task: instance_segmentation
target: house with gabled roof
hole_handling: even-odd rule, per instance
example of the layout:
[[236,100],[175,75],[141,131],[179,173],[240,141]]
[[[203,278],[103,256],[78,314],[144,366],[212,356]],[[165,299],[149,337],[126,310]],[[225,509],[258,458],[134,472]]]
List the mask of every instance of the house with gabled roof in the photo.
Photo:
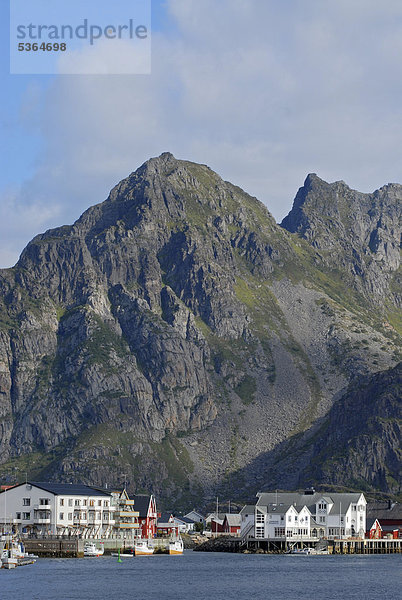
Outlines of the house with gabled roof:
[[158,516],[155,497],[151,494],[137,494],[133,496],[135,509],[139,514],[140,533],[143,538],[152,538],[156,536],[157,530],[157,522]]
[[218,513],[214,512],[216,513],[210,513],[206,518],[206,525],[208,526],[209,524],[212,533],[215,534],[222,534],[224,533],[223,528],[223,524],[225,516],[225,513]]
[[204,516],[200,513],[194,509],[193,510],[183,516],[195,522],[202,523],[205,525],[206,520]]
[[294,541],[304,541],[322,538],[355,537],[364,538],[366,502],[363,493],[318,493],[311,489],[302,493],[288,492],[257,493],[258,500],[255,509],[255,538]]
[[240,535],[241,523],[241,515],[234,513],[226,513],[223,524],[223,529],[224,533],[229,535],[236,536]]
[[31,533],[41,535],[74,535],[84,537],[108,537],[112,532],[115,524],[113,498],[110,492],[93,487],[81,484],[42,482],[28,481],[0,492],[0,522],[3,532]]

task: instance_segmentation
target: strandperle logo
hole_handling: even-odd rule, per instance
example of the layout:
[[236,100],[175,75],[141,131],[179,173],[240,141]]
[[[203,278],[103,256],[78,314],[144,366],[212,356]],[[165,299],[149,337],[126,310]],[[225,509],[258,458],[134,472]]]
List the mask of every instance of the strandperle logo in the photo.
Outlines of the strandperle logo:
[[112,40],[121,39],[127,39],[131,40],[136,39],[145,40],[148,36],[148,29],[146,25],[140,24],[136,24],[132,18],[125,24],[101,26],[97,24],[90,24],[88,19],[84,19],[82,23],[75,27],[68,25],[41,24],[17,25],[16,30],[18,40],[56,40],[88,40],[92,46],[96,41],[103,38]]
[[10,74],[91,75],[150,75],[151,68],[151,0],[10,0]]

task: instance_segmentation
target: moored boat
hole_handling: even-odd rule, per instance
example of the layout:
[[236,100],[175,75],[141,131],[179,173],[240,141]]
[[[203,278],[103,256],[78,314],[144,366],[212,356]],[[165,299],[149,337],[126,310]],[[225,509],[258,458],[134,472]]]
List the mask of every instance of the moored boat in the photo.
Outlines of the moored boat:
[[1,553],[1,568],[11,569],[16,567],[35,563],[37,556],[28,554],[25,549],[22,543],[17,539],[15,537],[9,536],[6,540],[4,547]]
[[148,556],[153,554],[154,553],[154,549],[152,545],[150,544],[149,540],[144,540],[140,539],[135,542],[134,546],[134,550],[135,556]]
[[120,552],[111,552],[111,556],[113,557],[126,558],[130,558],[134,557],[134,549],[132,548],[128,548],[130,549],[124,549],[124,551]]
[[104,547],[98,548],[96,547],[95,543],[91,542],[87,542],[84,547],[84,557],[98,557],[103,555],[104,553]]
[[183,554],[184,547],[182,538],[178,537],[169,541],[169,554],[172,555],[178,555]]
[[290,554],[295,555],[302,555],[300,556],[310,555],[314,552],[311,550],[313,549],[305,547],[307,548],[298,549],[294,549],[289,552]]

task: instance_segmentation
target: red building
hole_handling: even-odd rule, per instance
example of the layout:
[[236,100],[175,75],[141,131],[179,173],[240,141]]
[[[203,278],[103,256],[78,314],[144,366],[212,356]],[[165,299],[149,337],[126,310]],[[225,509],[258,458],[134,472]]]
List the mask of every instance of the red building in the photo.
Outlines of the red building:
[[212,533],[224,533],[224,529],[223,526],[225,515],[221,513],[217,514],[218,513],[212,513],[212,514],[208,516],[206,521],[208,525],[209,522],[210,524]]
[[402,520],[398,519],[376,519],[370,529],[368,533],[369,539],[384,539],[388,537],[392,536],[393,539],[402,539]]
[[152,538],[156,536],[157,530],[157,521],[158,517],[156,505],[156,501],[153,495],[138,494],[138,495],[133,496],[134,500],[134,510],[138,512],[139,514],[138,520],[140,525],[140,533],[143,538]]
[[241,524],[241,515],[239,514],[228,513],[225,516],[223,524],[223,531],[229,535],[234,535],[236,536],[240,534]]

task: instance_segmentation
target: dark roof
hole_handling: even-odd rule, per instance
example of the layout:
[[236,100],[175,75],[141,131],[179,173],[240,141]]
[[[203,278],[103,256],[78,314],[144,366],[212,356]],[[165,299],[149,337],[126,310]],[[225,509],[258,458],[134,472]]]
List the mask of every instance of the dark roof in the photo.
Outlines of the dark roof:
[[83,485],[85,484],[79,484],[39,482],[30,481],[26,483],[39,488],[56,495],[65,495],[72,494],[70,495],[93,496],[105,496],[109,497],[110,493],[106,492],[94,487]]
[[200,517],[201,517],[202,520],[205,520],[205,517],[200,513],[194,509],[190,511],[184,516],[188,516],[186,517],[190,518],[189,515],[194,514]]
[[258,507],[267,507],[278,506],[278,510],[293,505],[298,511],[306,505],[313,515],[315,512],[316,503],[322,499],[333,504],[330,515],[339,514],[341,507],[344,513],[351,503],[357,503],[363,492],[351,493],[326,493],[316,492],[312,493],[284,492],[261,492],[257,494],[258,499],[257,504]]
[[134,499],[134,510],[139,513],[140,518],[141,517],[145,517],[147,516],[151,497],[150,495],[140,494],[139,495],[135,495],[131,497]]
[[164,523],[168,523],[170,518],[172,515],[172,513],[166,512],[162,512],[160,517],[158,519],[158,524],[159,522]]
[[376,518],[381,519],[402,519],[402,505],[399,503],[388,501],[374,501],[368,503],[366,508],[366,512],[367,518],[373,522]]
[[194,524],[195,522],[194,520],[184,516],[179,516],[175,518],[177,518],[181,520],[183,522],[189,524]]

